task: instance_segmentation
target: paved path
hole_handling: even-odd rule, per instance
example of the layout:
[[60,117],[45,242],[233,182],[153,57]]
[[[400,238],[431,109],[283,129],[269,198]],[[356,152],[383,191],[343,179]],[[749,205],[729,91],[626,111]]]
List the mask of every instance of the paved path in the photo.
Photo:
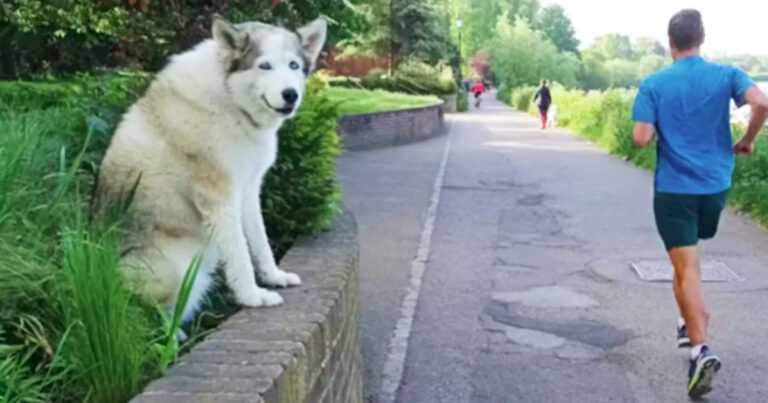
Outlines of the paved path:
[[[480,111],[451,117],[451,136],[410,146],[346,155],[339,164],[347,205],[356,213],[361,229],[361,281],[362,325],[367,387],[371,402],[388,403],[389,396],[380,394],[383,380],[401,380],[395,401],[402,403],[459,402],[593,402],[686,402],[685,383],[687,352],[674,348],[675,307],[669,284],[640,282],[628,266],[631,260],[664,258],[662,248],[655,233],[651,209],[652,175],[633,167],[560,130],[541,132],[533,119],[487,99]],[[705,285],[713,316],[712,343],[724,361],[724,369],[709,402],[762,402],[768,397],[765,311],[768,301],[768,247],[768,234],[743,219],[728,213],[719,239],[706,244],[707,257],[728,263],[746,281]],[[417,253],[446,143],[451,142],[427,264],[410,332],[398,331],[410,337],[404,363],[388,347],[397,323],[403,321],[402,301],[412,287],[412,263]],[[399,379],[398,362],[405,371]]]

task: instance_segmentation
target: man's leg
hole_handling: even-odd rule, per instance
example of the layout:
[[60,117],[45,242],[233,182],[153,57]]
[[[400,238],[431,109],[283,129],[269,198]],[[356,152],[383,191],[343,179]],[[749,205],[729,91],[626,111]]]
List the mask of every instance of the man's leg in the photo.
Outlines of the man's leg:
[[673,287],[675,296],[681,315],[685,321],[691,345],[695,346],[706,343],[707,331],[709,319],[709,315],[704,304],[701,283],[700,265],[697,246],[670,249],[669,255],[674,268]]

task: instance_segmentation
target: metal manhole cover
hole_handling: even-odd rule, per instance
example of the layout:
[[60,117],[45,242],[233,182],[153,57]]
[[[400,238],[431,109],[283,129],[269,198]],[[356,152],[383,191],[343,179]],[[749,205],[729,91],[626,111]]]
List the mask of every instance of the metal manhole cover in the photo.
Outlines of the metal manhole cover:
[[[631,266],[641,280],[651,282],[671,282],[673,278],[673,269],[671,263],[666,260],[647,260],[643,261],[632,262]],[[707,282],[726,282],[743,281],[743,278],[738,275],[727,265],[720,261],[709,260],[711,261],[704,261],[701,266],[702,274],[702,281]]]

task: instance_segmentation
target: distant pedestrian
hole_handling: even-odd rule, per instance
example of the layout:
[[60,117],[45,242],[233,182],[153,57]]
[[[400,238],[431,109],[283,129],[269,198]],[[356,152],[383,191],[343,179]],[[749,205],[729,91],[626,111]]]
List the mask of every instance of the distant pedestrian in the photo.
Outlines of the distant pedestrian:
[[[674,267],[673,288],[681,317],[677,329],[678,347],[691,347],[688,377],[688,394],[694,399],[711,392],[714,377],[721,367],[721,361],[706,344],[710,316],[703,300],[698,245],[699,239],[709,239],[715,237],[731,184],[736,154],[748,155],[752,153],[755,140],[768,115],[768,98],[742,70],[705,61],[699,54],[705,37],[701,14],[695,10],[683,10],[671,18],[668,32],[674,64],[644,80],[638,92],[633,109],[634,139],[639,146],[648,146],[658,134],[657,150],[658,160],[655,177],[654,211],[657,228]],[[731,99],[739,106],[750,104],[753,112],[746,135],[734,146],[729,118]]]
[[481,99],[482,94],[486,91],[486,87],[483,82],[482,79],[481,81],[477,81],[472,87],[470,91],[474,94],[475,100],[475,106],[477,109],[480,105]]
[[534,101],[538,107],[540,112],[541,120],[541,128],[546,130],[548,121],[548,112],[550,107],[552,103],[552,97],[550,89],[549,89],[547,80],[542,80],[539,88],[534,97]]

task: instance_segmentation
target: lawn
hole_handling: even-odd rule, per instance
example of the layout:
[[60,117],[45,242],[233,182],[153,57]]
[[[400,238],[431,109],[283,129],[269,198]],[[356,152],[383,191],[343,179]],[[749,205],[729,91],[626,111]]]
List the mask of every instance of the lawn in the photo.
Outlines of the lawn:
[[442,101],[437,97],[433,96],[420,96],[389,92],[381,90],[369,90],[335,87],[331,87],[325,90],[325,95],[330,98],[333,102],[338,103],[339,110],[342,115],[350,115],[377,112],[393,111],[414,108],[429,106],[437,104]]

